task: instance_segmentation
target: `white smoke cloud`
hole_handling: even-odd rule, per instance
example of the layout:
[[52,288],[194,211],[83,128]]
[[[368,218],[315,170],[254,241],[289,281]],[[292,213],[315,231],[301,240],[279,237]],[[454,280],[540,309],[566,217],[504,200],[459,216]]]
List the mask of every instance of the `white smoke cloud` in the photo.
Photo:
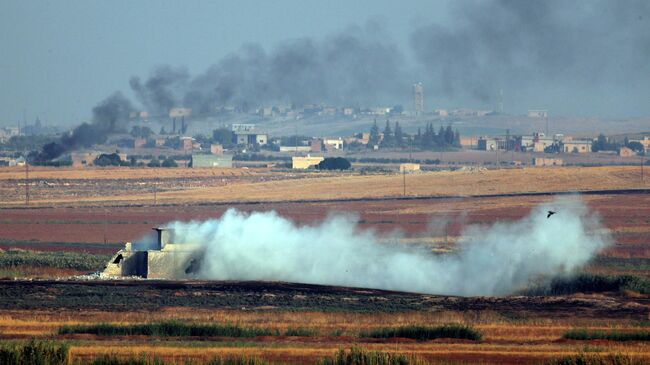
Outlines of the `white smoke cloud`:
[[[466,226],[461,236],[458,253],[434,256],[427,248],[401,244],[396,240],[378,236],[374,231],[358,229],[354,215],[332,215],[321,223],[313,225],[298,225],[272,211],[247,214],[230,209],[220,219],[201,222],[175,222],[169,225],[179,234],[179,242],[201,245],[205,252],[199,275],[205,279],[226,280],[265,280],[362,287],[436,294],[463,295],[505,295],[522,288],[533,278],[570,272],[583,265],[597,252],[609,244],[609,236],[602,229],[598,218],[589,212],[579,198],[563,198],[535,207],[527,217],[517,221],[499,222],[489,226]],[[546,210],[557,210],[557,214],[547,219]]]

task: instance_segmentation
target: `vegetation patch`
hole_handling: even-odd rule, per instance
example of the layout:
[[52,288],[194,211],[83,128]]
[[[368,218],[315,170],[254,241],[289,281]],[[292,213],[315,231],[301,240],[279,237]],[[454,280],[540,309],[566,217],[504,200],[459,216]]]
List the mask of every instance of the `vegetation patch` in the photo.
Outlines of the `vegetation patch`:
[[102,269],[112,255],[93,254],[74,252],[38,252],[23,250],[8,250],[4,252],[0,251],[0,268],[8,268],[21,266],[48,267],[66,269],[85,270],[89,271]]
[[255,328],[247,328],[231,324],[213,324],[207,325],[193,324],[189,324],[173,321],[167,322],[128,325],[118,325],[108,324],[64,326],[59,328],[58,333],[62,335],[65,334],[93,334],[101,336],[136,335],[141,335],[157,337],[185,337],[189,336],[210,337],[245,337],[268,336],[277,336],[280,332],[267,329]]
[[525,292],[529,295],[564,295],[582,292],[614,292],[627,290],[644,294],[650,294],[650,281],[644,278],[633,275],[618,275],[614,276],[585,273],[581,273],[574,276],[553,278],[548,285],[531,288]]
[[592,354],[586,354],[582,353],[580,354],[572,355],[548,361],[544,364],[549,365],[640,365],[646,362],[643,360],[637,360],[625,355],[617,354],[610,355]]
[[334,357],[326,358],[319,361],[318,365],[402,365],[422,365],[427,363],[413,356],[407,356],[403,354],[380,352],[374,352],[366,351],[360,348],[354,347],[348,351],[340,349]]
[[563,336],[564,339],[577,340],[599,340],[622,341],[650,341],[650,331],[635,331],[631,332],[611,331],[589,331],[585,329],[575,329],[565,333]]
[[11,343],[0,343],[0,364],[25,365],[67,365],[69,362],[69,347],[65,344],[55,344],[50,342],[32,341],[25,344]]
[[482,334],[469,326],[453,324],[434,327],[418,326],[404,326],[396,328],[384,328],[368,332],[361,332],[360,337],[377,338],[408,338],[420,341],[425,341],[440,338],[446,338],[465,339],[477,341],[481,340]]

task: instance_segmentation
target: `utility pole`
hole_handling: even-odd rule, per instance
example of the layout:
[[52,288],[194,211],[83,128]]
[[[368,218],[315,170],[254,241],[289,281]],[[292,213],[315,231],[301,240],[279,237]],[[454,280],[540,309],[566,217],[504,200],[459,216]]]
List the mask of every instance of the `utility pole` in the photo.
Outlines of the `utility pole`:
[[403,196],[406,196],[406,168],[404,167],[402,168],[403,182]]
[[157,205],[157,180],[154,180],[154,200],[153,205]]
[[643,156],[641,156],[641,182],[642,186],[645,185],[644,181],[644,171],[645,157]]
[[30,193],[29,192],[29,166],[27,161],[25,161],[25,205],[28,206],[29,204]]

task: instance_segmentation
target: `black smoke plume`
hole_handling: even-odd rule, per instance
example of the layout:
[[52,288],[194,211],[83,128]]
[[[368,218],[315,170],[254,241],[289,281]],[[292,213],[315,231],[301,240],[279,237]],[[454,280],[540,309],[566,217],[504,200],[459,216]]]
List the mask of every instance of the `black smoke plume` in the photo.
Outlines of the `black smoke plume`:
[[92,123],[83,123],[75,128],[71,133],[62,136],[59,142],[54,142],[44,145],[42,149],[32,160],[41,162],[53,160],[68,151],[80,148],[89,147],[96,144],[100,144],[105,142],[111,133],[122,132],[126,131],[126,122],[130,114],[134,109],[130,101],[119,92],[116,92],[102,101],[93,108],[93,116]]
[[420,72],[430,91],[448,98],[470,99],[488,102],[494,100],[502,87],[514,93],[529,92],[533,95],[553,94],[560,98],[570,95],[576,97],[586,94],[592,98],[602,95],[615,95],[635,90],[646,91],[650,76],[650,2],[642,0],[620,2],[608,0],[592,1],[567,1],[557,0],[535,1],[501,0],[495,1],[456,2],[451,15],[453,26],[432,24],[418,28],[412,34],[410,42],[416,58],[422,68]]
[[260,105],[272,103],[297,104],[326,102],[339,105],[368,104],[391,101],[408,90],[408,80],[404,75],[403,56],[396,45],[389,41],[377,23],[370,23],[364,27],[353,27],[320,41],[307,38],[286,41],[268,52],[258,45],[244,45],[241,50],[222,59],[197,76],[190,78],[185,69],[166,66],[155,69],[149,78],[143,82],[137,77],[131,78],[130,85],[138,99],[147,110],[158,115],[166,115],[170,108],[177,106],[192,108],[195,114],[206,114],[226,105]]

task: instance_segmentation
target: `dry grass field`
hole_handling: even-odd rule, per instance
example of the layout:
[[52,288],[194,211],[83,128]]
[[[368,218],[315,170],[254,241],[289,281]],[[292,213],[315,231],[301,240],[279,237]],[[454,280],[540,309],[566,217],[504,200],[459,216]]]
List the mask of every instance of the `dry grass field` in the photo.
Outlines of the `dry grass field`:
[[[267,202],[313,200],[354,199],[403,196],[405,191],[407,196],[475,196],[501,194],[645,188],[650,187],[650,177],[643,183],[639,167],[617,167],[583,168],[572,167],[507,169],[476,171],[434,172],[404,175],[397,174],[361,175],[350,173],[334,175],[327,173],[302,173],[222,169],[131,169],[127,168],[55,171],[45,169],[34,171],[30,185],[32,206],[63,205],[67,206],[153,204],[156,190],[156,204],[185,204],[219,202]],[[0,169],[0,190],[3,196],[0,206],[9,207],[21,206],[25,204],[23,175],[15,169]],[[75,187],[79,180],[95,182],[89,189],[78,191]],[[166,180],[170,186],[156,186]],[[135,180],[137,186],[128,185]]]
[[[236,288],[235,293],[208,293],[200,290],[143,288],[135,296],[112,284],[104,293],[83,285],[62,300],[63,286],[45,285],[40,280],[82,273],[75,269],[51,267],[21,266],[0,270],[0,277],[24,276],[34,280],[21,283],[27,289],[9,292],[12,280],[4,281],[0,298],[0,341],[26,341],[33,338],[71,344],[72,360],[90,360],[104,353],[126,357],[143,353],[181,364],[190,359],[201,361],[217,356],[246,355],[277,362],[307,364],[356,344],[365,349],[415,355],[431,363],[538,364],[557,357],[580,353],[599,354],[622,354],[650,363],[650,341],[564,340],[563,333],[576,328],[609,331],[647,331],[650,296],[632,291],[572,294],[554,297],[461,298],[434,296],[416,300],[417,308],[399,295],[385,296],[366,310],[346,310],[359,301],[354,294],[279,294],[265,288],[251,292]],[[334,211],[358,215],[359,229],[372,229],[380,233],[402,231],[404,243],[425,243],[435,252],[453,251],[464,226],[521,219],[536,205],[554,198],[546,195],[498,196],[506,194],[650,188],[650,177],[642,184],[638,167],[605,167],[579,168],[565,167],[419,173],[406,176],[406,195],[428,199],[401,200],[389,199],[403,195],[404,176],[396,174],[363,175],[352,173],[329,174],[250,170],[134,169],[129,168],[70,170],[40,168],[30,171],[31,206],[23,206],[24,170],[0,168],[0,256],[4,250],[26,250],[37,253],[64,252],[72,254],[105,255],[114,252],[119,242],[136,240],[151,231],[151,227],[174,221],[217,219],[231,206],[245,212],[274,210],[301,225],[319,222]],[[650,193],[583,195],[582,199],[611,233],[615,243],[600,253],[583,271],[590,273],[650,277]],[[229,324],[273,330],[302,329],[307,336],[203,337],[102,336],[89,334],[58,334],[59,326],[106,323],[121,325],[168,321],[204,324]],[[434,326],[451,323],[466,324],[483,333],[482,340],[441,339],[422,341],[403,338],[363,338],[360,334],[374,329],[404,326]],[[267,305],[275,300],[282,305]]]

